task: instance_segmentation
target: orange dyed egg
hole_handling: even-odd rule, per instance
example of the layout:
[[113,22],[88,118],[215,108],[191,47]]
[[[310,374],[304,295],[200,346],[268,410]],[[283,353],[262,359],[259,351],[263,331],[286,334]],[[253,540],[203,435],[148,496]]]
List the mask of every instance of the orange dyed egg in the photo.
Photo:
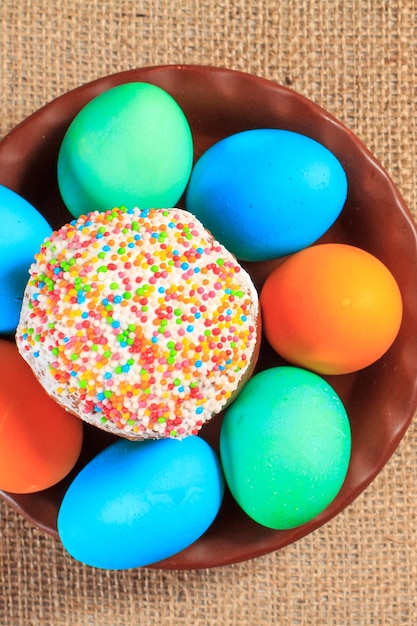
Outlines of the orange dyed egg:
[[0,490],[16,493],[30,493],[42,490],[55,484],[67,475],[75,464],[80,454],[83,436],[83,426],[81,420],[67,412],[49,397],[19,353],[15,344],[5,340],[0,340]]
[[390,348],[398,333],[402,318],[402,298],[397,282],[386,266],[373,255],[359,248],[345,244],[329,243],[306,248],[288,258],[268,276],[260,295],[264,334],[275,351],[290,363],[306,368],[321,374],[341,374],[353,372],[368,366],[380,358]]

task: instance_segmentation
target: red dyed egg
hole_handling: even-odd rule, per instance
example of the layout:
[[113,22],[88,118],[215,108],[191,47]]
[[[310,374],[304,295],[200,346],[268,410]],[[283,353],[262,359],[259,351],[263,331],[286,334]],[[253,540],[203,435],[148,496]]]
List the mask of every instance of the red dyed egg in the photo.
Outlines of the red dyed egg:
[[57,483],[69,473],[74,466],[80,454],[83,436],[83,426],[81,420],[66,411],[49,397],[19,353],[14,343],[0,339],[0,490],[16,493],[30,493],[43,490]]

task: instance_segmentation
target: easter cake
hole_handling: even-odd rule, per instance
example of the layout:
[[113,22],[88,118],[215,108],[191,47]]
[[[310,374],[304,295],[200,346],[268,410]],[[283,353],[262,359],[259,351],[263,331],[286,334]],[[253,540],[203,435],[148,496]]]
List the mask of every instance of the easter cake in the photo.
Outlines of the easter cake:
[[189,213],[180,209],[145,209],[120,207],[102,212],[91,212],[62,227],[45,240],[31,267],[16,338],[18,349],[48,393],[62,406],[87,422],[107,431],[131,439],[181,438],[197,433],[203,424],[227,405],[250,375],[258,354],[260,333],[257,292],[249,276],[232,255]]

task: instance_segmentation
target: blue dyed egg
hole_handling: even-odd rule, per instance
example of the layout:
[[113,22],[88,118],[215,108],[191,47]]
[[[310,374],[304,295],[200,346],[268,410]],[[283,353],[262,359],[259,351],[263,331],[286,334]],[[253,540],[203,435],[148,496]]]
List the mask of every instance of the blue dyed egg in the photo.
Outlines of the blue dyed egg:
[[81,470],[65,494],[58,516],[58,532],[65,549],[76,559],[91,566],[118,570],[149,565],[174,555],[187,547],[199,538],[209,527],[218,513],[224,493],[224,481],[216,454],[204,440],[196,436],[191,436],[181,440],[169,439],[135,442],[121,439],[103,451]]
[[285,256],[310,245],[326,232],[338,217],[344,205],[347,195],[347,177],[341,164],[334,154],[319,142],[295,132],[278,129],[258,129],[241,132],[225,138],[208,149],[195,164],[189,183],[186,196],[186,208],[197,217],[214,236],[240,260],[259,261]]
[[0,283],[1,287],[0,298],[0,334],[10,334],[15,331],[19,320],[23,295],[29,276],[29,268],[44,239],[52,234],[52,229],[46,220],[29,202],[7,187],[0,185]]

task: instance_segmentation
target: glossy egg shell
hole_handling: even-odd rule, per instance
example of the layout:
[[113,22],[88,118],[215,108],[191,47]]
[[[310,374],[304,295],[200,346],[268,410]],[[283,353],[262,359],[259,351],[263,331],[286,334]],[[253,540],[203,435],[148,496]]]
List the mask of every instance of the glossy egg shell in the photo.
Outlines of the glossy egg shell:
[[347,473],[351,451],[351,432],[348,416],[338,395],[328,383],[318,375],[303,369],[287,366],[267,369],[255,375],[248,383],[234,403],[227,409],[220,433],[220,455],[227,483],[235,499],[248,516],[266,527],[281,530],[297,527],[311,520],[325,509],[333,500],[341,488]]
[[393,275],[380,260],[368,252],[357,247],[338,243],[329,243],[310,247],[293,255],[271,272],[262,289],[260,296],[264,333],[271,345],[278,354],[291,363],[324,374],[343,374],[353,372],[371,365],[385,353],[395,340],[401,325],[403,310],[401,292]]
[[44,239],[51,234],[52,230],[45,218],[39,213],[35,207],[14,191],[0,184],[0,218],[1,222],[0,237],[0,295],[0,333],[9,335],[15,331],[18,323],[24,290],[29,277],[29,269],[34,257]]
[[258,261],[276,258],[292,253],[314,242],[327,231],[340,214],[347,196],[347,179],[342,165],[332,152],[320,143],[302,134],[286,130],[266,128],[246,131],[229,136],[213,145],[202,155],[193,168],[186,194],[186,208],[197,217],[215,237],[239,259],[249,261]]
[[0,489],[14,493],[34,493],[45,489],[57,483],[71,471],[79,457],[83,439],[82,421],[67,412],[48,396],[12,342],[0,339]]
[[112,569],[124,569],[148,565],[174,555],[196,541],[209,527],[218,513],[224,493],[224,482],[217,457],[210,446],[201,437],[191,436],[181,440],[171,439],[136,442],[121,440],[108,447],[81,470],[66,492],[58,514],[58,532],[64,547],[75,558],[91,566]]
[[60,193],[69,211],[76,217],[94,210],[100,211],[120,206],[148,208],[171,207],[175,205],[183,193],[191,171],[193,156],[193,147],[190,127],[182,111],[174,99],[164,90],[154,85],[140,82],[133,82],[114,87],[95,97],[76,115],[65,135],[58,154],[57,174]]

